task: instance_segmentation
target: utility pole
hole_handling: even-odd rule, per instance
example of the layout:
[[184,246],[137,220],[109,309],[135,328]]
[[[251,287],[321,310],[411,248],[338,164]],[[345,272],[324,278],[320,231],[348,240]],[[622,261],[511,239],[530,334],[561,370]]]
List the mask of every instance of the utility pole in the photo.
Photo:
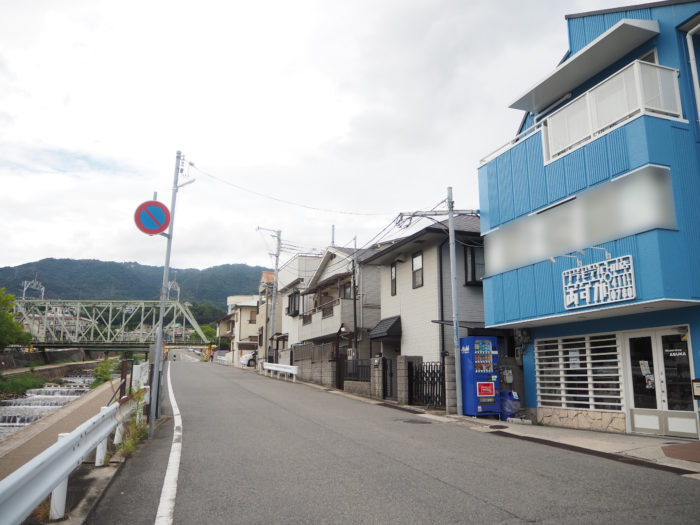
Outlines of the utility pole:
[[454,214],[462,215],[479,216],[478,210],[454,210],[454,203],[452,197],[452,187],[447,187],[447,210],[439,210],[421,211],[402,213],[399,214],[399,223],[406,217],[423,217],[448,216],[448,225],[451,281],[453,337],[455,364],[457,409],[458,415],[463,415],[463,406],[461,376],[461,365],[459,335],[459,317],[457,292],[458,288],[457,283],[458,283],[456,267],[456,242],[454,226]]
[[274,329],[276,304],[278,276],[279,257],[281,249],[281,231],[258,227],[258,230],[271,232],[276,239],[277,243],[276,245],[274,274],[273,283],[271,303],[272,303],[272,311],[270,315],[270,328],[268,340],[267,351],[268,356],[271,354],[274,334]]
[[168,293],[168,278],[173,232],[177,192],[179,188],[195,181],[191,180],[178,187],[179,175],[185,159],[181,152],[177,150],[170,210],[170,221],[167,235],[163,233],[159,234],[167,238],[167,243],[160,298],[160,311],[158,324],[156,330],[156,340],[150,360],[153,364],[153,374],[151,378],[149,415],[149,431],[148,438],[152,440],[155,420],[160,414],[160,387],[162,367],[163,339],[163,325]]
[[354,248],[352,266],[352,279],[353,301],[353,347],[355,352],[357,353],[356,358],[359,359],[358,339],[357,332],[357,284],[356,280],[357,262],[357,239],[355,236],[354,241]]

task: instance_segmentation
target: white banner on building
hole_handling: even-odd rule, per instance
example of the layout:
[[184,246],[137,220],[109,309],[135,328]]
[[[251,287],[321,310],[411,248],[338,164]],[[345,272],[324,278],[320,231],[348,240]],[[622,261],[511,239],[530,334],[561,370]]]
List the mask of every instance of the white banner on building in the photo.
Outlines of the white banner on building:
[[632,256],[628,255],[563,271],[562,276],[565,309],[569,310],[602,305],[636,299],[636,290]]

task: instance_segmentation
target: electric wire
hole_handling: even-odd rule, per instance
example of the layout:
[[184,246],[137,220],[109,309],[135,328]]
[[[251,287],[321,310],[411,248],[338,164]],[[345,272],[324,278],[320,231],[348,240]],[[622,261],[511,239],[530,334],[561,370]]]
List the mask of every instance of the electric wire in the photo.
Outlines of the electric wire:
[[310,210],[328,213],[357,216],[385,216],[388,214],[379,213],[355,212],[344,210],[337,210],[312,206],[295,202],[270,195],[241,186],[212,174],[201,169],[192,163],[189,164],[200,173],[212,179],[245,192],[274,201]]

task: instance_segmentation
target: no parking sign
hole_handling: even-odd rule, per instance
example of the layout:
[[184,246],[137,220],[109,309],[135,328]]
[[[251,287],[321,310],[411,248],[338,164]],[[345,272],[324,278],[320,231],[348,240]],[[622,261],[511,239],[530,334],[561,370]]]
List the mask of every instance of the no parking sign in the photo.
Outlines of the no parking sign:
[[170,213],[168,209],[164,204],[157,201],[146,201],[137,207],[134,217],[137,228],[146,234],[153,235],[158,234],[166,230],[170,223]]

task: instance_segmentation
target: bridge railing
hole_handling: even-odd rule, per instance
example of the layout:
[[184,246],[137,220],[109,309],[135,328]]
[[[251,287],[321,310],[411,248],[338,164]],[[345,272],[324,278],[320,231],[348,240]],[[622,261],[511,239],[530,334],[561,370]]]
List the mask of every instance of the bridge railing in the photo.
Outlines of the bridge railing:
[[50,516],[51,520],[64,518],[68,477],[93,450],[97,449],[95,465],[100,467],[104,464],[108,437],[116,431],[114,443],[120,443],[124,422],[129,419],[134,403],[130,401],[125,403],[115,403],[101,409],[100,413],[84,423],[70,433],[60,434],[56,443],[0,481],[0,515],[4,524],[20,524],[48,495],[52,493]]

